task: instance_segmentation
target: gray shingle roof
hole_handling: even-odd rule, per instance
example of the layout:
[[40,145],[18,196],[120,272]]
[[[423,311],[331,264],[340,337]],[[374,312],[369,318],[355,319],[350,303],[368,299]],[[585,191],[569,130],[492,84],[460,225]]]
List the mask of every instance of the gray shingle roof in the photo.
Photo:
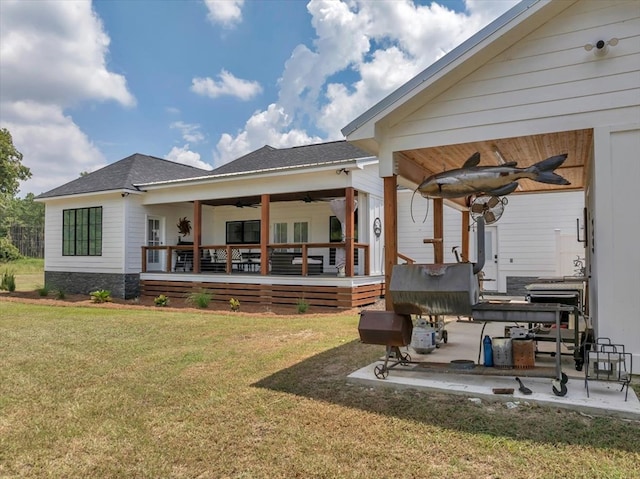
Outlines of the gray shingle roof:
[[70,182],[42,194],[37,197],[39,199],[95,192],[127,189],[132,190],[138,190],[136,184],[196,177],[208,175],[210,171],[197,168],[154,157],[137,153]]
[[332,142],[277,149],[267,145],[209,172],[211,176],[226,174],[256,172],[268,169],[278,169],[318,165],[323,163],[344,162],[362,158],[370,158],[370,154],[348,142],[343,140]]

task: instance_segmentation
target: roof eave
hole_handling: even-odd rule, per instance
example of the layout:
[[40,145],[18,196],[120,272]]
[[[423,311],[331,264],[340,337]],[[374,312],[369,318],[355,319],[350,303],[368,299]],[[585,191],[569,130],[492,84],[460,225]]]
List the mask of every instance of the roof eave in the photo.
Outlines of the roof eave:
[[296,170],[322,171],[338,165],[353,163],[355,168],[361,168],[358,163],[366,159],[371,159],[371,161],[378,161],[373,157],[356,158],[330,161],[310,164],[280,167],[229,173],[182,179],[140,184],[135,184],[136,187],[148,189],[155,189],[170,186],[178,186],[191,183],[205,183],[211,181],[217,181],[241,177],[245,178],[255,176],[269,174],[280,174]]

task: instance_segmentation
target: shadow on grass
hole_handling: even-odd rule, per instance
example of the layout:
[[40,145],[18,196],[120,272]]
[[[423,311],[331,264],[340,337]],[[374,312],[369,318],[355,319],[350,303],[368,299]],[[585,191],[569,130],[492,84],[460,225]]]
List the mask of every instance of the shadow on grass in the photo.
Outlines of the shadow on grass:
[[372,362],[382,354],[380,346],[364,345],[357,340],[313,356],[289,368],[280,371],[257,382],[253,386],[284,392],[375,413],[394,416],[406,420],[419,422],[462,432],[485,434],[554,445],[561,444],[623,450],[636,453],[640,452],[640,434],[638,424],[615,419],[583,416],[575,412],[545,407],[524,407],[508,410],[500,402],[488,409],[485,403],[480,407],[455,395],[419,391],[410,389],[374,388],[346,383],[346,375]]

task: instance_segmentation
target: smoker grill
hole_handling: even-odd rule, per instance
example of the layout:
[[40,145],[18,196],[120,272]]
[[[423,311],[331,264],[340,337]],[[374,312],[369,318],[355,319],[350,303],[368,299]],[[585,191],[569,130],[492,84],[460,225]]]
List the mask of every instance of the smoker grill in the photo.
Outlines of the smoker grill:
[[[411,340],[413,325],[410,314],[400,314],[388,311],[362,311],[360,317],[358,329],[361,341],[366,344],[374,344],[386,346],[386,353],[383,365],[378,365],[374,368],[374,372],[377,378],[384,379],[388,376],[389,370],[399,365],[408,365],[411,359],[408,353],[402,353],[399,348],[403,346],[407,346]],[[392,356],[395,360],[389,366],[389,361]]]
[[[553,393],[563,397],[567,391],[566,385],[567,379],[561,370],[560,355],[560,319],[562,314],[573,310],[572,306],[560,304],[532,303],[501,303],[479,302],[479,288],[478,274],[484,266],[484,220],[479,216],[477,223],[477,263],[429,264],[406,264],[394,266],[389,289],[395,313],[407,315],[416,314],[469,316],[478,321],[520,322],[556,324],[556,379],[553,383]],[[383,378],[388,374],[386,364],[381,369]],[[387,361],[389,353],[389,346],[387,346]]]

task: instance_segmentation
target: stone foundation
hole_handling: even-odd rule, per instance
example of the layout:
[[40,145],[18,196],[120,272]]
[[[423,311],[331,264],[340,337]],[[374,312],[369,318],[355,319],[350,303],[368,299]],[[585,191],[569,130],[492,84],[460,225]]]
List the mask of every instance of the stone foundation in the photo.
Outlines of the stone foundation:
[[68,294],[88,294],[93,291],[100,290],[107,290],[111,292],[112,297],[126,299],[138,297],[140,293],[140,274],[134,274],[93,273],[83,272],[69,272],[45,271],[45,284],[49,289],[60,290]]

